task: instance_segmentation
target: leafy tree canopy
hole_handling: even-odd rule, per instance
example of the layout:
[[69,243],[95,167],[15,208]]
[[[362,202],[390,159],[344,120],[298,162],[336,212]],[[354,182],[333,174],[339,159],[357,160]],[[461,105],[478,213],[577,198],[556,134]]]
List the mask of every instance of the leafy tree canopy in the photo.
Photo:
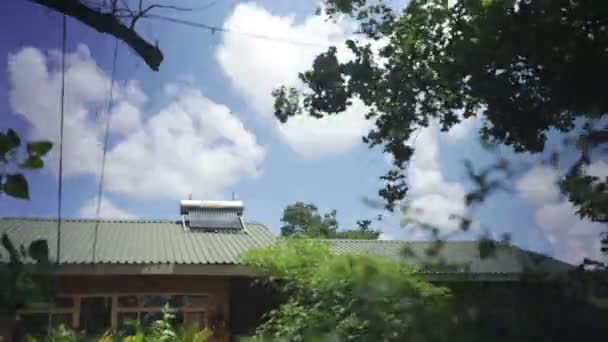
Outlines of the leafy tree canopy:
[[281,228],[281,235],[287,237],[294,237],[298,236],[312,238],[332,238],[355,239],[378,239],[380,232],[371,228],[371,220],[363,220],[358,222],[358,228],[349,230],[338,230],[338,222],[336,217],[337,211],[333,210],[329,213],[322,215],[318,212],[318,208],[313,204],[306,204],[302,202],[296,202],[295,204],[289,205],[285,208],[281,221],[285,224]]
[[[539,1],[519,0],[412,0],[402,12],[396,11],[381,0],[326,0],[326,11],[331,15],[348,15],[359,22],[363,40],[349,40],[345,43],[354,55],[354,59],[342,63],[338,61],[335,46],[316,57],[311,69],[300,73],[299,77],[306,87],[304,91],[284,86],[274,90],[276,117],[283,122],[292,116],[304,113],[317,117],[342,114],[355,98],[361,100],[370,108],[367,117],[375,122],[375,126],[363,140],[371,146],[381,146],[394,157],[394,166],[383,178],[387,184],[379,193],[387,200],[389,210],[408,193],[404,172],[414,150],[406,143],[416,130],[436,120],[443,130],[448,130],[460,121],[473,116],[481,119],[480,137],[487,142],[504,144],[519,152],[539,152],[544,150],[548,130],[571,132],[575,126],[575,120],[592,121],[601,118],[608,110],[608,98],[602,92],[608,73],[608,1],[566,0]],[[582,178],[575,172],[574,177],[585,182],[568,182],[564,188],[568,192],[573,184],[599,195],[587,202],[576,193],[570,196],[575,204],[605,205],[608,201],[605,188],[593,189],[592,180]],[[608,141],[604,128],[590,125],[587,135],[596,138],[587,146],[595,147]],[[580,215],[593,217],[598,212],[585,207]],[[379,53],[372,52],[372,44],[380,46]],[[589,159],[583,159],[581,164],[589,163]]]

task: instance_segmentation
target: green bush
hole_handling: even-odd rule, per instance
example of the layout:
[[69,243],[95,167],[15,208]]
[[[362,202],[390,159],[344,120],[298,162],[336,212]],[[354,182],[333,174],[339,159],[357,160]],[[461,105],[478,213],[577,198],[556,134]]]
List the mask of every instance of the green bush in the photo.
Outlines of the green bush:
[[450,317],[447,308],[448,290],[428,283],[417,275],[416,269],[387,259],[365,255],[334,255],[327,243],[303,240],[290,240],[265,249],[253,250],[244,255],[244,261],[265,273],[268,280],[286,296],[286,302],[270,312],[252,340],[295,341],[439,341],[447,340]]

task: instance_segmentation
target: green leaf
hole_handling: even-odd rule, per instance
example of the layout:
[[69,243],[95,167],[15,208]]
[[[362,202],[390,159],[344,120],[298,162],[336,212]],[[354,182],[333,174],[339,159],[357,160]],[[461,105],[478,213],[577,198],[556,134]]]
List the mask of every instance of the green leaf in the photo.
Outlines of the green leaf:
[[44,163],[40,156],[36,155],[30,155],[24,162],[19,165],[20,168],[25,169],[39,169],[43,167]]
[[0,133],[0,157],[3,157],[4,155],[20,145],[20,139],[16,132],[12,129],[8,129],[7,133]]
[[31,142],[27,144],[27,151],[29,155],[42,156],[46,155],[51,149],[53,145],[51,142],[47,141],[38,141],[36,142]]
[[5,193],[12,197],[25,199],[29,199],[29,190],[27,181],[25,177],[21,174],[10,174],[6,176],[6,182],[3,187]]

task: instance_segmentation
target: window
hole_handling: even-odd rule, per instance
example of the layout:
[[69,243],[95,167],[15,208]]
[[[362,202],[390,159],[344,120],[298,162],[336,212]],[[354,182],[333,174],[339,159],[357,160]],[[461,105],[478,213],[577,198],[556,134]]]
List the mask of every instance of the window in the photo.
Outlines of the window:
[[207,307],[208,303],[208,296],[204,295],[193,295],[191,296],[187,296],[186,301],[187,299],[186,306],[187,307],[194,307],[192,308],[199,307]]
[[162,319],[162,311],[165,305],[177,310],[175,319],[176,323],[195,324],[201,328],[206,327],[206,314],[208,302],[208,296],[199,294],[195,295],[165,294],[147,294],[143,295],[117,295],[116,322],[117,327],[122,328],[127,327],[127,322],[133,320],[139,320],[143,326],[149,325],[155,321]]
[[111,326],[112,308],[112,298],[108,296],[109,297],[81,297],[80,306],[79,329],[83,330],[90,334],[99,334],[103,333]]
[[201,328],[206,327],[207,313],[209,301],[209,296],[205,294],[108,294],[104,295],[82,295],[57,297],[52,303],[35,303],[18,312],[25,331],[36,336],[44,336],[50,327],[62,325],[73,327],[90,334],[101,334],[111,327],[127,331],[131,329],[128,321],[140,321],[142,325],[146,326],[157,320],[162,319],[162,311],[166,304],[177,310],[175,320],[177,324],[195,325]]
[[50,327],[55,327],[63,324],[65,327],[73,327],[74,323],[74,317],[76,313],[75,306],[75,301],[73,297],[56,297],[53,302],[43,302],[31,303],[17,313],[20,317],[24,331],[34,336],[44,336]]
[[21,322],[23,329],[26,333],[36,337],[47,335],[46,334],[49,324],[49,313],[28,313],[21,316]]

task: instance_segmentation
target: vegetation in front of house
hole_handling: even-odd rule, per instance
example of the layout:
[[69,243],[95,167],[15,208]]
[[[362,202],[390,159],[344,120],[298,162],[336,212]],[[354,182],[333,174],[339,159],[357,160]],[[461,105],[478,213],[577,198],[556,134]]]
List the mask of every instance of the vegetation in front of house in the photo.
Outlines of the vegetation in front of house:
[[206,342],[213,333],[208,329],[200,329],[195,325],[186,327],[175,324],[175,310],[165,306],[162,312],[163,318],[152,323],[149,328],[144,328],[138,321],[133,321],[128,324],[134,332],[131,334],[109,331],[102,336],[97,338],[90,337],[83,332],[79,332],[61,325],[51,330],[46,338],[42,339],[30,336],[26,337],[28,342],[82,342],[86,341],[109,342]]
[[430,284],[417,275],[416,269],[406,265],[377,257],[365,255],[334,255],[327,243],[302,239],[289,239],[272,247],[250,251],[244,255],[244,261],[264,272],[270,285],[276,287],[285,298],[284,303],[267,314],[265,322],[259,326],[252,341],[270,340],[289,341],[329,340],[336,341],[400,341],[409,340],[441,341],[446,339],[449,324],[447,304],[450,294],[448,289]]

